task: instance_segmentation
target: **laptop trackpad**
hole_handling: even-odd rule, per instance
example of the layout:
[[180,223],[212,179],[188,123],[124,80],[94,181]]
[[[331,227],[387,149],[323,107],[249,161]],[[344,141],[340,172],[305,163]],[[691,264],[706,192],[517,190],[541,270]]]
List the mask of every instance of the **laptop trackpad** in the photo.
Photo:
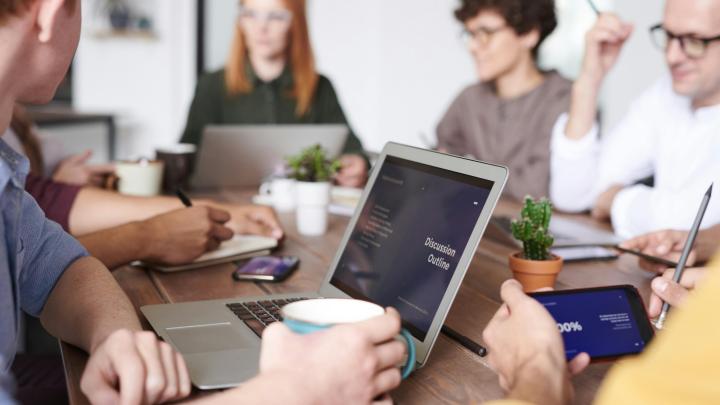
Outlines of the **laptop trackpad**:
[[234,329],[230,323],[224,324],[201,325],[184,327],[167,328],[166,331],[174,344],[182,354],[188,354],[235,350],[254,347],[258,344],[250,341],[238,331]]

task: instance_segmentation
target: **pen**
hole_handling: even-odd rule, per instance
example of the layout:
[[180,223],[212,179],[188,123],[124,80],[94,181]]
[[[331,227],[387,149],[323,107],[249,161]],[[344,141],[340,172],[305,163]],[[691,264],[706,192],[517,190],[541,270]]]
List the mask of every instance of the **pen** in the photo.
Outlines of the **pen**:
[[669,267],[676,267],[677,263],[660,257],[654,256],[649,255],[636,250],[628,249],[622,247],[617,245],[611,247],[621,252],[631,254],[651,262],[653,262],[668,266]]
[[481,357],[485,357],[487,354],[487,349],[469,338],[459,333],[453,329],[448,326],[443,325],[441,330],[445,335],[454,340],[465,348]]
[[186,208],[187,206],[188,208],[193,206],[192,202],[188,196],[178,187],[176,190],[176,194]]
[[601,13],[594,3],[593,0],[587,0],[588,3],[591,8],[592,8],[596,15],[600,15]]
[[[679,283],[686,264],[687,259],[691,250],[698,232],[704,215],[710,200],[712,192],[713,184],[711,184],[704,196],[693,224],[682,252],[681,258],[678,262],[674,273],[673,280],[674,282]],[[662,329],[668,313],[670,306],[667,302],[664,301],[661,312],[655,323],[656,329]]]

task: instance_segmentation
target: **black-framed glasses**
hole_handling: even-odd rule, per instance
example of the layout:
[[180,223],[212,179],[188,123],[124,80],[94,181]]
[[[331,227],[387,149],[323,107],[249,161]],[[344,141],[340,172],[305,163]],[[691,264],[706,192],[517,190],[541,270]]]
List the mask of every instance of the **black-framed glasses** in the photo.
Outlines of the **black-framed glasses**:
[[464,29],[461,33],[461,37],[464,42],[475,41],[482,45],[487,45],[490,41],[493,35],[507,28],[508,28],[507,24],[496,28],[489,28],[481,27],[470,30],[471,29]]
[[660,49],[665,51],[673,40],[678,40],[683,51],[689,58],[693,58],[695,59],[703,57],[707,49],[708,45],[712,42],[720,40],[720,35],[713,37],[708,37],[704,38],[691,35],[679,35],[671,32],[666,29],[660,24],[656,24],[650,28],[651,37],[655,45]]

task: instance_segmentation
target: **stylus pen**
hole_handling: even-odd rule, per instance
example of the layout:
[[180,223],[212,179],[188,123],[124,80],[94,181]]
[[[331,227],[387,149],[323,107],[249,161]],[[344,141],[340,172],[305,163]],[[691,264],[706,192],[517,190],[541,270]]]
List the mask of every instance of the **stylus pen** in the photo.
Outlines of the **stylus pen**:
[[485,357],[487,354],[487,349],[469,338],[459,333],[446,325],[443,325],[441,329],[443,333],[470,351],[480,356],[481,357]]
[[595,13],[595,14],[599,16],[601,13],[597,7],[594,3],[593,0],[587,0],[588,3]]
[[176,194],[186,208],[187,206],[188,208],[193,206],[192,202],[188,196],[178,187],[177,189],[176,187]]
[[[706,210],[712,195],[713,184],[710,185],[704,196],[693,224],[684,247],[680,258],[674,272],[673,281],[679,283],[689,255],[692,248]],[[657,329],[662,329],[670,307],[670,305],[664,301],[661,312],[655,324]]]

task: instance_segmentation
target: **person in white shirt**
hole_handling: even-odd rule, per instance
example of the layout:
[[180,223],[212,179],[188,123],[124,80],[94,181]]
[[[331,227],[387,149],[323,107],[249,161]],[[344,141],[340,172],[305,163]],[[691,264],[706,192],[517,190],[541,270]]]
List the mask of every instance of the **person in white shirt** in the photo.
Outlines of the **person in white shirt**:
[[[550,195],[557,209],[572,212],[591,210],[596,219],[611,219],[616,233],[626,238],[661,229],[689,229],[704,193],[712,181],[720,186],[720,2],[708,0],[667,0],[662,24],[651,28],[654,41],[664,52],[670,74],[660,79],[636,100],[618,126],[600,139],[595,121],[597,113],[597,97],[604,78],[615,63],[623,46],[632,33],[634,27],[611,13],[602,13],[586,37],[586,49],[582,72],[574,84],[570,112],[556,122],[551,143],[551,174]],[[720,222],[720,198],[713,198],[705,216],[703,228]],[[639,180],[654,175],[654,187],[636,184]]]

